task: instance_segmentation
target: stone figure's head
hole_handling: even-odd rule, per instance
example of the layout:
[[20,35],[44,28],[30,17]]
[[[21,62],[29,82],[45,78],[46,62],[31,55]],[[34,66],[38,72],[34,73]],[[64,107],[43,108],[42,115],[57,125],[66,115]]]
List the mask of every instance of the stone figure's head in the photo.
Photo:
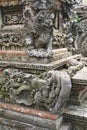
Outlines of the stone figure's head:
[[39,13],[38,18],[37,16],[36,20],[39,24],[41,27],[42,28],[47,28],[47,29],[51,28],[52,30],[54,18],[54,14],[49,12],[46,10],[42,11],[42,9]]

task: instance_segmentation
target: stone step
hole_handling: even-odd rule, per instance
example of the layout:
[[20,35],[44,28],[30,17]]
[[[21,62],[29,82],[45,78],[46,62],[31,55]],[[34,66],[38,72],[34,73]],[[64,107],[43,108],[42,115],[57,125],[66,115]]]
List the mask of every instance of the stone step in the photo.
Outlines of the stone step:
[[49,64],[35,63],[30,63],[18,62],[14,62],[8,61],[10,62],[5,61],[1,60],[3,61],[0,60],[0,68],[13,68],[28,70],[28,72],[37,73],[39,74],[45,71],[47,71],[53,69],[57,69],[62,66],[67,64],[68,61],[75,58],[76,59],[80,59],[81,57],[81,55],[72,55],[74,56],[70,56],[66,58],[64,58],[53,62],[47,63]]
[[60,116],[53,114],[50,113],[45,111],[37,110],[24,107],[22,107],[18,105],[9,104],[0,102],[0,124],[3,125],[9,126],[9,123],[12,128],[13,124],[15,124],[18,128],[21,124],[25,124],[27,125],[22,125],[25,127],[29,125],[29,124],[34,126],[35,127],[45,128],[48,129],[52,130],[56,129],[54,130],[59,130],[60,127],[63,122],[63,116]]
[[75,84],[83,85],[87,85],[87,67],[83,67],[82,69],[75,74],[72,78],[72,83]]
[[75,122],[73,123],[83,125],[84,124],[86,128],[87,126],[87,101],[81,106],[76,106],[72,105],[68,106],[69,107],[65,110],[64,115],[64,120],[70,122]]

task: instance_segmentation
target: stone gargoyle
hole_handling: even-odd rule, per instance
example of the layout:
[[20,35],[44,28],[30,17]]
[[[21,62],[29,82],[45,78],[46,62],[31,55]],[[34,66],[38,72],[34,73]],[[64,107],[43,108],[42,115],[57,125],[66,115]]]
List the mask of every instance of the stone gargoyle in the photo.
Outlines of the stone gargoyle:
[[53,26],[54,14],[50,12],[47,10],[41,10],[36,14],[34,14],[32,9],[30,7],[26,7],[23,14],[24,20],[25,21],[24,24],[24,29],[26,33],[25,35],[27,52],[30,55],[28,56],[43,57],[47,57],[52,56],[52,51],[51,53],[52,47],[52,36]]
[[[64,109],[69,97],[71,89],[71,81],[70,76],[66,73],[68,72],[60,71],[56,71],[52,70],[44,73],[38,76],[32,75],[33,74],[24,73],[21,71],[9,69],[5,69],[3,74],[4,78],[2,79],[5,79],[4,83],[0,89],[0,96],[2,93],[2,97],[8,98],[9,98],[9,100],[18,104],[23,104],[30,107],[38,109],[43,110],[49,111],[53,113],[59,113],[63,112]],[[5,97],[6,92],[8,94],[7,97]]]

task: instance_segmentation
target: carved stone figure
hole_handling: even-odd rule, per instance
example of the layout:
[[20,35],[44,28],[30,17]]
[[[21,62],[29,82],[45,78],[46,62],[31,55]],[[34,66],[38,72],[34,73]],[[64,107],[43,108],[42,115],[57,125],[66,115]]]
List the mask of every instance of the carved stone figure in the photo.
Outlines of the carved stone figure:
[[50,8],[52,8],[54,3],[54,0],[29,0],[30,3],[32,7],[36,10],[39,9],[37,10],[45,9],[43,10]]
[[32,56],[41,57],[47,57],[51,56],[52,44],[52,31],[54,16],[54,14],[49,12],[48,10],[43,10],[39,11],[36,15],[34,15],[31,9],[32,8],[26,8],[24,12],[25,25],[24,29],[25,27],[26,33],[26,45],[28,49],[27,48],[27,53]]
[[76,53],[80,53],[84,56],[86,57],[87,55],[87,51],[86,47],[87,49],[87,43],[86,45],[87,39],[86,37],[87,33],[87,5],[83,6],[85,5],[80,4],[78,5],[76,5],[72,7],[70,18],[69,22],[66,22],[66,26],[65,29],[66,27],[66,32],[67,36],[66,43],[70,46],[68,46],[70,50],[74,51]]
[[67,64],[68,68],[68,73],[72,76],[76,74],[78,70],[79,71],[80,70],[84,67],[84,63],[75,59],[71,59],[73,60],[69,60]]
[[53,28],[53,47],[56,48],[63,48],[67,45],[65,45],[66,34],[61,31],[60,31],[57,29]]
[[[61,113],[63,110],[68,100],[70,94],[71,88],[71,81],[70,77],[66,72],[60,71],[50,71],[46,72],[39,76],[37,76],[30,74],[21,72],[17,70],[8,69],[4,71],[4,75],[3,75],[5,79],[5,82],[1,89],[0,93],[2,96],[3,98],[3,95],[6,96],[2,93],[4,93],[7,91],[8,94],[7,97],[4,98],[7,99],[13,102],[20,104],[24,104],[28,106],[40,109],[49,111],[53,113]],[[0,83],[2,84],[2,80]]]

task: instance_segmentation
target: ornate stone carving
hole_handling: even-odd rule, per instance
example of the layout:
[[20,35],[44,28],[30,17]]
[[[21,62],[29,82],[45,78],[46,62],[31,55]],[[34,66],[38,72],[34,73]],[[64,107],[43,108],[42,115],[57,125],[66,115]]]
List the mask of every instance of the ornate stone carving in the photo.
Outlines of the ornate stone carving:
[[54,71],[50,71],[46,72],[39,76],[37,76],[30,74],[21,72],[17,70],[8,69],[4,71],[4,77],[2,81],[2,78],[0,83],[2,87],[0,88],[1,90],[0,92],[1,100],[4,95],[4,99],[8,100],[9,101],[14,102],[14,101],[19,104],[24,104],[31,107],[38,108],[43,110],[43,109],[51,112],[54,113],[62,112],[64,107],[65,107],[67,101],[70,93],[71,87],[71,81],[69,75],[65,72]]
[[9,15],[4,15],[4,21],[3,21],[5,25],[16,24],[22,24],[23,23],[22,14],[13,14],[15,15],[7,14]]
[[51,9],[51,11],[54,10],[60,10],[61,5],[61,1],[57,0],[22,0],[22,3],[25,3],[31,5],[31,7],[35,10],[44,10]]
[[31,4],[33,8],[37,10],[37,9],[41,10],[42,9],[47,9],[51,7],[52,9],[54,2],[53,4],[54,0],[29,0],[29,1]]
[[75,59],[71,59],[73,60],[69,60],[67,63],[68,69],[68,73],[72,76],[76,74],[78,70],[79,71],[80,70],[84,67],[84,63]]
[[66,29],[67,27],[67,31],[66,31],[68,35],[68,40],[66,40],[66,43],[70,44],[70,47],[68,48],[72,48],[72,52],[73,51],[76,53],[80,53],[84,56],[87,56],[87,48],[86,50],[87,46],[86,48],[87,44],[86,46],[87,38],[86,39],[87,31],[87,5],[83,6],[85,5],[79,4],[81,5],[77,5],[73,6],[71,15],[70,22],[68,22]]
[[16,46],[20,47],[24,46],[24,42],[25,42],[24,38],[23,38],[21,33],[17,31],[17,34],[14,30],[14,32],[7,32],[9,31],[5,32],[4,30],[4,33],[0,34],[0,47],[4,46],[5,47],[12,47],[10,46],[18,47]]
[[5,8],[7,7],[3,7],[1,10],[3,17],[2,22],[3,20],[3,26],[8,25],[21,24],[23,24],[23,9],[22,5],[16,5],[18,6],[9,7]]
[[65,43],[66,34],[61,31],[59,31],[59,30],[54,28],[53,31],[53,47],[56,48],[64,48],[66,46]]
[[47,10],[43,10],[39,11],[36,15],[34,15],[31,9],[32,8],[26,8],[24,12],[25,25],[26,35],[26,45],[28,49],[27,50],[28,54],[32,56],[41,57],[47,57],[51,56],[52,44],[52,31],[54,16],[55,15]]
[[19,4],[19,0],[7,0],[9,1],[5,0],[1,0],[0,2],[0,6],[5,6],[3,7],[8,6],[18,5]]

